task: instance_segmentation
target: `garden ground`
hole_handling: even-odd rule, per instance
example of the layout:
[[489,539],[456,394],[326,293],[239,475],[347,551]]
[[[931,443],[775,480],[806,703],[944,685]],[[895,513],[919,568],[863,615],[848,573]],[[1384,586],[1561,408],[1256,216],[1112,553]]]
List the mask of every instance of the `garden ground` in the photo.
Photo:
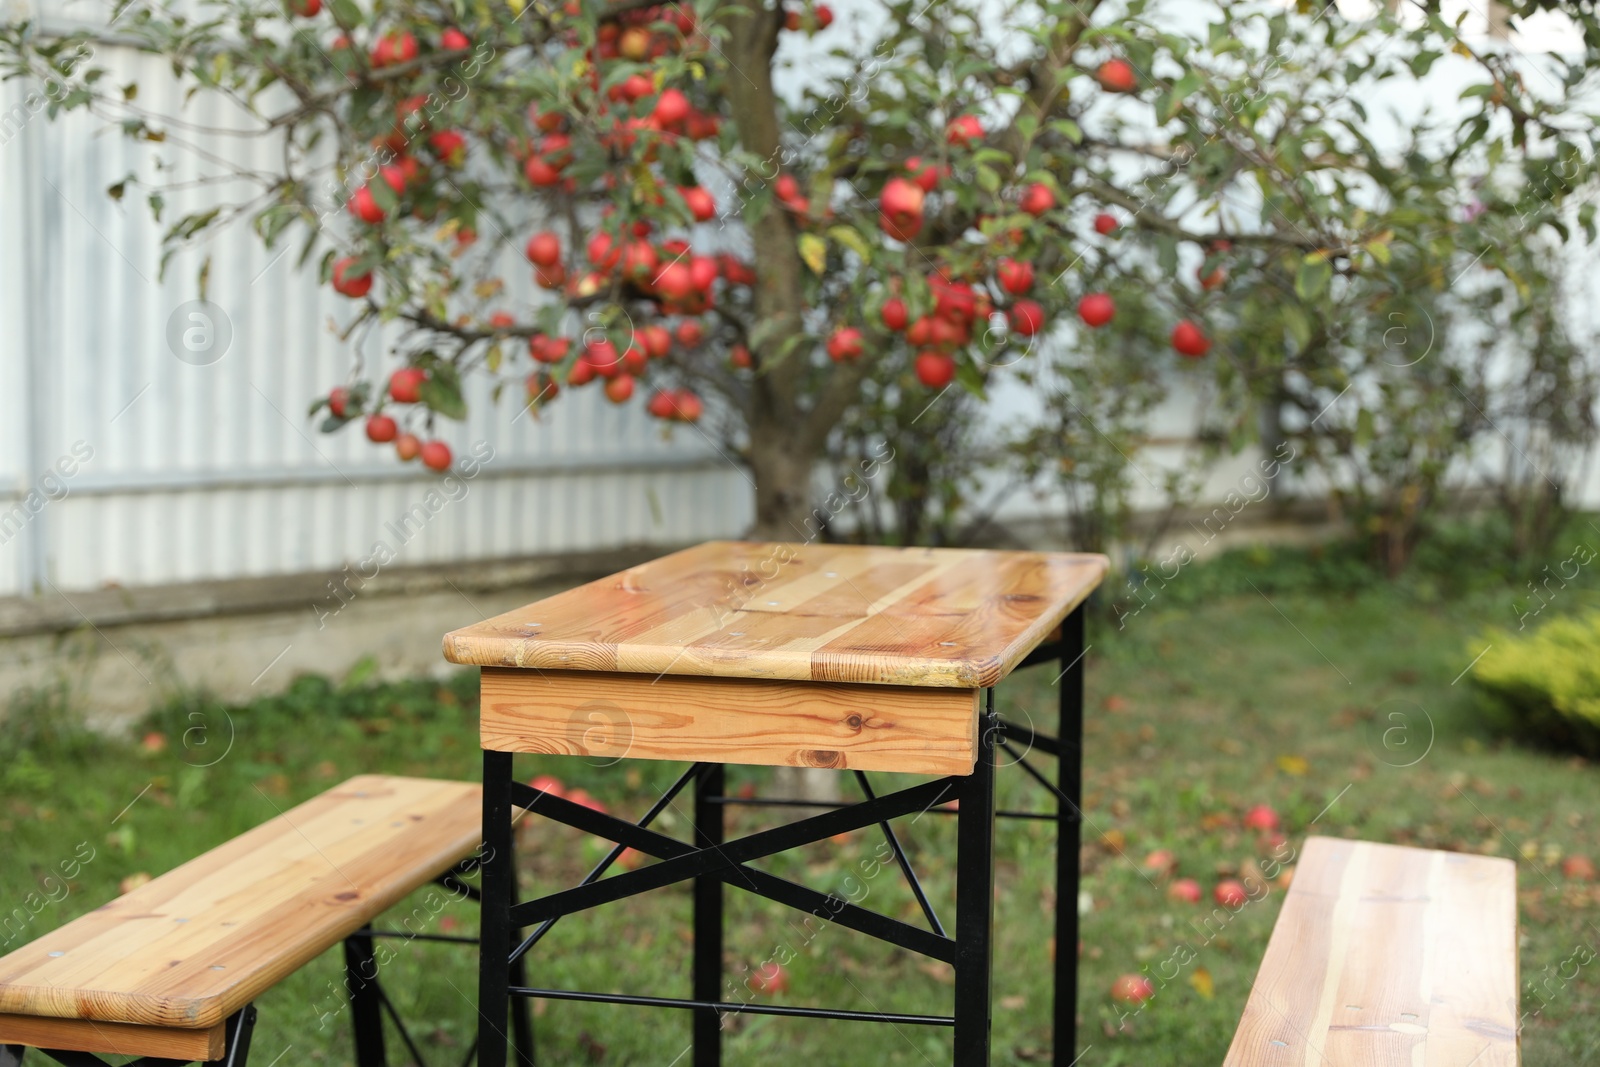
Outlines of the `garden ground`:
[[[1122,625],[1098,612],[1089,633],[1081,1019],[1085,1067],[1217,1064],[1228,1046],[1283,895],[1277,890],[1220,924],[1208,897],[1217,881],[1266,867],[1274,842],[1241,825],[1245,810],[1266,803],[1279,813],[1291,848],[1312,832],[1518,857],[1524,1062],[1529,1067],[1600,1063],[1600,885],[1563,876],[1564,858],[1600,854],[1600,776],[1591,762],[1502,742],[1484,727],[1466,671],[1488,625],[1511,626],[1514,585],[1443,596],[1426,583],[1329,593],[1276,580],[1269,560],[1245,556],[1233,566],[1260,573],[1250,589],[1199,566]],[[47,693],[16,705],[7,729],[21,744],[0,769],[1,904],[26,941],[114,896],[123,880],[163,871],[354,773],[373,771],[468,778],[478,775],[473,674],[442,683],[367,684],[358,673],[341,684],[303,677],[283,695],[224,709],[198,698],[161,710],[133,741],[101,740],[71,728]],[[730,890],[729,975],[760,964],[780,945],[793,953],[779,1001],[887,1011],[946,1012],[952,990],[950,970]],[[1022,820],[1003,824],[997,874],[996,1063],[1038,1063],[1048,1051],[1051,826]],[[687,890],[672,889],[564,920],[533,956],[533,983],[561,987],[688,995]],[[948,1031],[749,1016],[730,1020],[726,1062],[914,1065],[949,1062]],[[539,1005],[536,1026],[547,1064],[671,1065],[688,1044],[689,1020],[682,1012],[552,1002]],[[391,941],[387,985],[434,1063],[458,1063],[471,1036],[475,971],[470,948],[418,941]],[[348,1062],[337,950],[322,957],[263,998],[254,1051],[259,1063]],[[917,906],[892,865],[849,887],[881,839],[864,831],[762,865],[819,888],[868,895],[867,905],[918,922]],[[641,763],[604,769],[573,758],[519,761],[519,774],[551,773],[636,817],[682,765]],[[525,890],[572,884],[603,849],[563,828],[535,827],[522,834]],[[942,918],[952,917],[954,820],[925,817],[901,830]],[[1004,713],[1048,725],[1056,707],[1049,666],[1014,675],[998,692]],[[1202,906],[1173,902],[1143,859],[1165,848],[1208,895]],[[1157,982],[1156,996],[1126,1019],[1107,993],[1117,975],[1144,970]],[[425,931],[471,933],[474,910],[417,896]],[[1001,772],[1002,807],[1044,809],[1048,798],[1016,767]],[[770,812],[735,808],[736,833],[770,822]],[[658,825],[683,836],[689,809],[681,801]],[[731,771],[730,788],[766,782],[764,770]],[[66,888],[49,876],[92,851]],[[1573,591],[1563,609],[1596,604]]]

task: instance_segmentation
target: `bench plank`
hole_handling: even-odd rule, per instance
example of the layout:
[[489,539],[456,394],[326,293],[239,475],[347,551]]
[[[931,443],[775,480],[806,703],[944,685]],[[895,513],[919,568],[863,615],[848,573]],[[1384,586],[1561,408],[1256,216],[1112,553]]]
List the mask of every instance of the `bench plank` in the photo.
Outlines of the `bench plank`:
[[222,1058],[226,1050],[226,1025],[202,1029],[191,1029],[7,1014],[0,1016],[0,1045],[17,1044],[38,1048],[63,1049],[101,1054],[151,1056],[182,1061],[211,1062]]
[[197,1030],[213,1029],[262,992],[470,854],[481,842],[481,786],[475,783],[372,775],[355,777],[0,959],[0,1013]]
[[1515,866],[1509,860],[1313,836],[1307,840],[1224,1067],[1313,1067],[1324,1064],[1425,1067],[1514,1067],[1518,1062]]

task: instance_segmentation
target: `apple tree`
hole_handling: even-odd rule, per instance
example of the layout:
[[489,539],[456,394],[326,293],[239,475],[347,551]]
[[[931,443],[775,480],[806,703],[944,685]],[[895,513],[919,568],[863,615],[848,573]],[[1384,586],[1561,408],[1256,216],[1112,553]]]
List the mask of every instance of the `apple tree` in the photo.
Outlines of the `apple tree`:
[[[980,398],[999,375],[1041,375],[1063,351],[1116,361],[1119,345],[1083,342],[1088,330],[1163,337],[1153,374],[1194,374],[1221,398],[1216,435],[1235,447],[1262,435],[1299,435],[1321,463],[1357,462],[1416,422],[1405,406],[1441,402],[1437,367],[1391,369],[1372,327],[1449,291],[1467,262],[1519,293],[1516,242],[1483,244],[1490,223],[1545,244],[1592,227],[1592,205],[1571,209],[1594,175],[1594,125],[1577,105],[1593,55],[1593,14],[1575,8],[1585,44],[1576,57],[1527,59],[1477,46],[1430,3],[1385,4],[1359,19],[1322,4],[1068,0],[884,0],[847,9],[765,0],[485,0],[200,0],[186,16],[123,0],[114,10],[118,34],[163,57],[194,90],[226,95],[282,146],[280,167],[240,171],[255,197],[170,222],[169,244],[190,240],[245,214],[268,245],[293,240],[349,304],[343,331],[399,324],[388,366],[362,368],[315,403],[332,431],[353,423],[373,440],[440,469],[452,458],[431,427],[464,414],[463,381],[476,374],[534,407],[584,387],[712,436],[748,465],[755,487],[755,536],[794,539],[814,527],[812,473],[871,384],[872,404],[923,408],[951,388]],[[144,141],[180,140],[181,118],[142,111],[134,87],[110,84],[83,35],[47,38],[23,23],[0,33],[5,72],[44,81],[54,110],[87,107]],[[1464,70],[1465,92],[1441,115],[1415,117],[1398,145],[1375,132],[1389,92],[1414,91],[1434,67]],[[1056,440],[1096,440],[1095,402],[1050,408],[1071,425]],[[511,250],[538,287],[513,300],[504,267]],[[1076,380],[1121,389],[1127,376],[1101,372]],[[1356,385],[1350,409],[1318,414]]]

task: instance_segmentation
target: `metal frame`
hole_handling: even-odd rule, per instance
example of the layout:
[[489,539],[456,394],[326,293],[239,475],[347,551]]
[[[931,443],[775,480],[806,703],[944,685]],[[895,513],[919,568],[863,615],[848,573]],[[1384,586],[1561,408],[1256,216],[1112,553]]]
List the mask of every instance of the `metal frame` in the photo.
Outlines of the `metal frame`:
[[[971,775],[950,776],[879,795],[860,771],[854,775],[866,799],[843,806],[725,796],[723,765],[703,762],[691,766],[636,824],[515,781],[512,752],[484,751],[484,848],[482,881],[478,1067],[508,1067],[504,1023],[513,1001],[540,999],[672,1008],[693,1011],[693,1067],[720,1067],[722,1015],[738,1013],[952,1027],[957,1067],[988,1067],[990,1042],[995,826],[997,818],[1055,819],[1057,826],[1053,1067],[1069,1067],[1076,1059],[1076,1024],[1079,858],[1081,839],[1084,607],[1079,605],[1063,623],[1060,641],[1035,650],[1018,668],[1059,663],[1059,734],[1053,738],[1008,722],[996,715],[993,689],[987,689],[979,720],[977,758]],[[737,1003],[721,1000],[724,885],[820,915],[831,922],[955,966],[954,1012],[947,1016]],[[693,884],[692,996],[686,999],[531,987],[520,973],[526,954],[563,917],[686,880]],[[754,860],[874,824],[879,825],[928,923],[926,928],[884,915],[748,866]],[[511,842],[513,805],[615,843],[607,856],[577,886],[528,901],[517,901]],[[890,821],[917,812],[955,815],[957,824],[955,936],[950,936],[928,900]],[[997,755],[1003,748],[1058,801],[1054,813],[996,810]],[[738,803],[820,809],[819,813],[735,840],[725,839],[725,807]],[[655,819],[691,782],[694,788],[692,845],[649,829]],[[1059,760],[1058,780],[1053,783],[1017,752],[1012,740]],[[627,847],[655,858],[654,864],[601,879]],[[941,806],[959,800],[956,812]]]

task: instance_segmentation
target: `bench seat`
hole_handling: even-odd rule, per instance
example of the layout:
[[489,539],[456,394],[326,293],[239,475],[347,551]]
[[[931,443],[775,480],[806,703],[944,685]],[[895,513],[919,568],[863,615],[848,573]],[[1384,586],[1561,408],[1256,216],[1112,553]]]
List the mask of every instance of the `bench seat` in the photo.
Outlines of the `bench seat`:
[[475,783],[363,774],[335,787],[0,959],[0,1044],[204,1061],[222,1057],[225,1022],[260,994],[477,850],[481,841],[481,786]]
[[1513,1067],[1519,1062],[1516,869],[1510,860],[1314,836],[1306,842],[1224,1067],[1356,1067],[1360,1065],[1401,1064],[1424,1067]]

